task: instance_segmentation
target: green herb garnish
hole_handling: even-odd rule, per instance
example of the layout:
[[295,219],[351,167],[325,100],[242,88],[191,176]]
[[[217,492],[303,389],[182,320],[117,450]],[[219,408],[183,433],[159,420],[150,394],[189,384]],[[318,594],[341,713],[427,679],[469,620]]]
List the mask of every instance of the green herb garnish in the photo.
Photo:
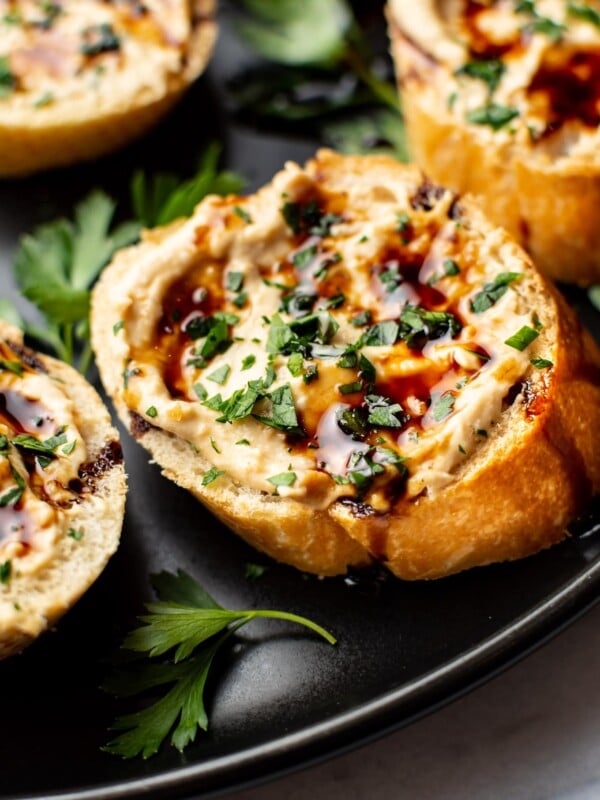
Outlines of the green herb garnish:
[[456,401],[456,397],[450,393],[446,393],[437,400],[433,406],[432,411],[432,416],[436,422],[440,422],[451,414],[454,408]]
[[268,482],[277,487],[282,486],[292,486],[297,479],[296,473],[292,471],[288,471],[277,474],[266,479]]
[[[123,647],[145,658],[105,682],[105,690],[119,697],[128,697],[141,693],[154,692],[153,702],[141,710],[119,717],[110,728],[118,734],[103,750],[123,758],[149,757],[155,754],[168,736],[172,745],[182,752],[195,739],[199,729],[207,731],[208,719],[204,704],[205,684],[215,655],[241,627],[258,618],[277,619],[301,625],[322,637],[330,644],[336,644],[334,637],[314,622],[294,614],[273,610],[258,610],[236,611],[224,609],[191,577],[180,571],[175,575],[164,572],[153,576],[153,583],[161,600],[147,604],[147,614],[139,619],[143,623],[126,637]],[[155,699],[159,688],[162,694]]]
[[517,332],[504,341],[506,344],[520,351],[524,350],[539,336],[539,332],[528,326],[522,326]]
[[472,110],[468,112],[466,118],[468,122],[479,125],[485,125],[491,127],[495,132],[504,127],[511,121],[520,115],[520,111],[517,109],[500,105],[495,103],[491,103],[486,106]]
[[215,467],[211,467],[205,474],[202,480],[202,486],[208,486],[221,476],[225,474],[223,470],[219,470]]
[[497,303],[506,292],[511,283],[522,278],[522,273],[507,272],[505,273],[499,273],[492,282],[485,283],[483,289],[472,298],[470,305],[471,310],[477,314],[481,314]]
[[489,59],[485,60],[475,60],[467,62],[454,73],[458,76],[466,76],[480,80],[487,84],[490,94],[494,92],[498,85],[506,69],[505,65],[500,59]]
[[538,369],[545,369],[550,368],[554,366],[553,361],[539,357],[535,357],[530,359],[530,363]]

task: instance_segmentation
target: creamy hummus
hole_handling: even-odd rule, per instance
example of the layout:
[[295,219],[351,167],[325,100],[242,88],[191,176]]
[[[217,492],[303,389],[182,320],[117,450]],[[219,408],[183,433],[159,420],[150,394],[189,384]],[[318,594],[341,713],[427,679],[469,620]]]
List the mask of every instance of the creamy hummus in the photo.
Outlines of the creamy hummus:
[[122,366],[122,385],[110,387],[136,416],[184,440],[214,466],[205,479],[207,486],[225,473],[242,486],[294,498],[323,509],[341,497],[355,497],[383,512],[400,498],[437,493],[450,482],[459,465],[481,447],[530,366],[540,322],[530,309],[524,312],[517,292],[522,266],[520,253],[500,232],[485,235],[470,227],[453,195],[415,176],[416,182],[368,177],[332,190],[291,163],[267,187],[249,198],[208,198],[190,219],[161,240],[155,236],[130,254],[136,267],[123,272],[111,291],[114,338],[114,357]]
[[77,427],[77,412],[58,381],[24,363],[17,352],[12,350],[10,344],[0,342],[0,563],[10,562],[12,572],[28,573],[38,570],[51,560],[56,541],[70,532],[62,510],[71,506],[76,499],[79,470],[88,457],[86,445]]

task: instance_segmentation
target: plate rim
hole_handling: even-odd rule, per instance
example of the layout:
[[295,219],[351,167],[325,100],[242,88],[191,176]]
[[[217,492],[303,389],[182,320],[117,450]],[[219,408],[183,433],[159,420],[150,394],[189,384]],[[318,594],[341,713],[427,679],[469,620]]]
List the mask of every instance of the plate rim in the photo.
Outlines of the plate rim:
[[[90,788],[49,793],[17,794],[6,796],[3,800],[112,800],[194,796],[198,800],[261,785],[351,751],[407,726],[472,691],[520,661],[555,637],[600,601],[600,555],[597,555],[584,569],[523,614],[492,635],[439,666],[399,687],[321,722],[303,727],[293,733],[267,741],[253,747],[197,763],[166,770],[148,777],[98,784]],[[203,790],[202,780],[209,781]]]

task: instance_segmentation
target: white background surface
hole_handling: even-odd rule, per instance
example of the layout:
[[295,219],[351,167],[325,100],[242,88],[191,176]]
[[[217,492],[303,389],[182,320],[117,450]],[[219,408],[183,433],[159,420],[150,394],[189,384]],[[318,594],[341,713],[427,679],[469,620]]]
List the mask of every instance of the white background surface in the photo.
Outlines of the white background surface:
[[227,795],[227,800],[448,800],[600,800],[600,604],[548,644],[505,673],[447,707],[401,731],[338,758],[259,787]]

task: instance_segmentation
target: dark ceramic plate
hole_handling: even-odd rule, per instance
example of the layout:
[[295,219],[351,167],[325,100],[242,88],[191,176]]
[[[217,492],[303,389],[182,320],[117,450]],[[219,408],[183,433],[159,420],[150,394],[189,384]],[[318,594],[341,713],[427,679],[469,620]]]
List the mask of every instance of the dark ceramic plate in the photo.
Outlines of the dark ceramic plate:
[[[21,656],[0,664],[1,706],[1,797],[44,797],[87,798],[204,796],[268,777],[324,757],[405,724],[463,692],[530,650],[597,600],[600,593],[600,510],[597,504],[578,525],[571,539],[547,552],[521,562],[480,569],[438,582],[411,585],[374,573],[321,581],[275,564],[254,584],[243,578],[247,562],[269,563],[219,525],[193,498],[162,478],[140,447],[125,433],[123,437],[130,489],[122,547],[100,580],[60,625]],[[208,690],[211,729],[182,755],[168,748],[149,761],[124,762],[99,751],[117,708],[98,688],[108,670],[107,659],[149,594],[149,573],[179,567],[188,570],[226,606],[283,608],[311,617],[333,631],[340,641],[335,649],[296,629],[269,622],[255,623],[217,666]],[[2,293],[15,296],[10,264],[18,234],[41,221],[65,212],[95,184],[124,197],[133,167],[177,169],[189,173],[207,142],[217,137],[224,142],[227,166],[246,174],[251,189],[265,181],[289,158],[304,160],[314,150],[314,143],[254,133],[229,121],[219,102],[223,81],[243,56],[225,35],[211,70],[167,123],[146,140],[105,163],[0,186],[0,269]],[[598,319],[581,294],[570,295],[591,327],[599,331]]]

